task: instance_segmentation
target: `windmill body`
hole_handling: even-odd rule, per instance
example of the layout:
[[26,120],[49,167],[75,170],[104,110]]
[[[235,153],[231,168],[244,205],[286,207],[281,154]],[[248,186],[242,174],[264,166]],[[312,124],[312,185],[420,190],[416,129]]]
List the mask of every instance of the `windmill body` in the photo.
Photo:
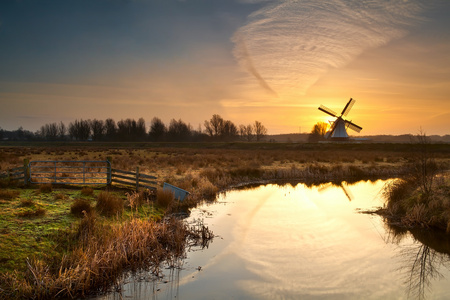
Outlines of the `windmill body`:
[[350,98],[349,102],[345,106],[340,115],[339,115],[332,110],[322,105],[318,109],[336,118],[336,120],[332,122],[330,129],[326,134],[325,138],[333,140],[348,140],[349,136],[347,132],[347,127],[359,133],[363,128],[355,124],[350,121],[344,119],[343,117],[347,116],[355,101],[354,99]]

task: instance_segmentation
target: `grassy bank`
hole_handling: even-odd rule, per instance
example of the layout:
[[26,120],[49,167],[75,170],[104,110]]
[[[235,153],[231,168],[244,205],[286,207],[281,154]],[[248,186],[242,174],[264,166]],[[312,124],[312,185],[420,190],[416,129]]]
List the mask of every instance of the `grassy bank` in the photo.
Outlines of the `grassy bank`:
[[389,224],[407,228],[432,228],[445,231],[450,235],[450,174],[448,171],[448,166],[436,159],[436,154],[432,150],[431,145],[427,137],[423,134],[417,136],[417,142],[414,146],[416,151],[411,155],[411,160],[405,164],[405,174],[385,187],[384,191],[387,201],[386,206],[377,212],[385,217]]
[[56,297],[77,297],[109,289],[112,283],[119,282],[124,271],[145,269],[157,275],[162,262],[175,265],[178,258],[183,256],[187,245],[205,245],[212,235],[205,227],[188,227],[181,220],[163,217],[173,204],[173,195],[153,195],[145,192],[124,194],[124,191],[108,191],[85,188],[78,190],[55,189],[46,184],[38,189],[24,189],[2,188],[0,192],[0,225],[2,242],[0,248],[1,271],[0,276],[0,299],[50,299]]

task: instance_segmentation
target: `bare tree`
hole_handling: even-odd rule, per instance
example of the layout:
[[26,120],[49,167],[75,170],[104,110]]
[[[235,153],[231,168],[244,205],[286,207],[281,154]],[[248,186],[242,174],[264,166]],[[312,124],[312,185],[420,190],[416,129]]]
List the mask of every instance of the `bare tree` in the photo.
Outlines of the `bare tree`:
[[106,129],[103,121],[101,120],[93,119],[95,120],[91,120],[90,123],[92,134],[92,139],[96,141],[103,139]]
[[317,142],[325,139],[325,135],[329,126],[326,122],[319,122],[314,125],[308,138],[309,141],[312,142]]
[[64,140],[67,132],[67,130],[66,126],[61,120],[57,127],[57,133],[58,137],[62,140]]
[[156,142],[158,141],[162,141],[167,133],[167,129],[165,124],[164,124],[160,118],[154,117],[151,122],[149,134],[151,140]]
[[424,196],[427,197],[431,195],[433,182],[435,177],[438,172],[438,166],[436,163],[430,148],[431,148],[429,136],[428,138],[425,133],[421,128],[414,142],[415,153],[415,157],[413,164],[413,180],[418,183],[421,190]]
[[209,121],[206,120],[204,123],[205,128],[207,133],[212,137],[213,137],[217,138],[221,136],[224,122],[223,118],[219,115],[215,113]]
[[192,129],[190,125],[183,122],[181,119],[179,120],[172,119],[169,125],[168,132],[168,136],[170,140],[175,141],[184,141],[189,140],[190,136],[191,138],[191,133]]
[[105,134],[107,139],[110,140],[114,140],[116,137],[117,129],[116,122],[111,118],[109,118],[105,120],[105,125],[104,123],[105,129]]
[[267,135],[267,130],[264,125],[260,122],[259,121],[255,121],[254,126],[254,133],[256,137],[256,140],[259,141],[264,137]]
[[90,121],[80,119],[70,123],[69,126],[69,135],[73,138],[77,140],[87,140],[91,133]]

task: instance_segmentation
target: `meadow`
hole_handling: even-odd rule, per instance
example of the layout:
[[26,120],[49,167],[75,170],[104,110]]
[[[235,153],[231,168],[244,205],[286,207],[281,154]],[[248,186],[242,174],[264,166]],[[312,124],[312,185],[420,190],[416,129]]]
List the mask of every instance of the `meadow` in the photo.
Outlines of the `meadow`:
[[[21,182],[0,181],[0,234],[2,241],[0,248],[1,273],[0,284],[4,297],[49,298],[56,296],[67,297],[81,296],[110,288],[111,282],[117,282],[124,271],[146,268],[157,274],[161,262],[173,263],[192,243],[203,243],[213,236],[206,228],[187,228],[182,221],[167,217],[175,210],[187,211],[199,202],[212,200],[218,192],[245,184],[275,181],[302,181],[307,183],[353,181],[369,179],[403,177],[412,172],[410,167],[417,159],[417,153],[412,144],[330,144],[256,143],[40,143],[36,144],[3,144],[0,148],[0,173],[23,164],[24,160],[110,160],[113,168],[132,171],[138,166],[143,174],[157,176],[158,188],[157,194],[142,189],[139,193],[121,186],[108,187],[104,186],[84,187],[40,185],[23,186]],[[440,170],[450,170],[450,144],[431,144],[429,150]],[[181,207],[170,195],[162,193],[161,188],[164,181],[189,191],[191,195]]]

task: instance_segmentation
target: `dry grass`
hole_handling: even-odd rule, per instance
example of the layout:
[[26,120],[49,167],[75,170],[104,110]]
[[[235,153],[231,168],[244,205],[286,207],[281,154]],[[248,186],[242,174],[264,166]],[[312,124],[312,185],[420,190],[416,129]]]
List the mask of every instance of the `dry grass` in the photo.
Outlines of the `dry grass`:
[[94,191],[92,188],[88,187],[83,187],[80,193],[82,194],[80,195],[87,196],[91,196],[93,195]]
[[112,193],[105,191],[101,191],[97,197],[97,199],[96,208],[98,212],[106,216],[121,215],[123,211],[124,207],[124,201],[118,196]]
[[94,215],[87,215],[80,221],[74,237],[82,243],[62,258],[57,268],[50,266],[42,260],[31,259],[27,262],[28,270],[23,277],[15,272],[0,275],[0,283],[3,288],[1,298],[21,298],[48,299],[56,297],[71,298],[86,296],[90,290],[105,291],[110,287],[112,282],[117,282],[123,275],[124,270],[129,268],[133,270],[144,268],[156,274],[159,273],[161,262],[165,261],[172,265],[176,265],[178,258],[183,257],[186,250],[186,239],[190,240],[189,244],[207,245],[207,239],[212,239],[213,233],[203,226],[193,229],[188,228],[182,221],[175,219],[168,219],[164,222],[157,223],[150,220],[133,219],[121,225],[113,226],[100,225]]
[[387,200],[386,207],[378,211],[388,219],[389,223],[394,224],[408,228],[420,227],[427,228],[437,228],[450,233],[450,200],[449,196],[450,188],[450,179],[444,177],[435,182],[432,187],[433,191],[432,194],[424,194],[422,190],[417,186],[417,182],[413,179],[396,179],[384,187],[384,194]]
[[39,187],[39,191],[42,193],[51,193],[53,189],[51,184],[41,184]]
[[5,190],[1,189],[0,192],[0,199],[5,200],[11,200],[17,198],[19,196],[20,192],[16,190]]
[[168,190],[159,189],[157,190],[156,203],[161,207],[168,208],[174,201],[175,199],[174,194],[172,191]]
[[79,217],[81,217],[85,214],[83,213],[90,214],[91,214],[93,209],[89,200],[78,198],[74,200],[74,201],[70,208],[70,212],[75,215]]
[[20,206],[21,208],[16,214],[16,216],[26,218],[38,217],[42,216],[46,214],[46,210],[32,200],[30,199],[22,199],[19,204],[19,208]]

